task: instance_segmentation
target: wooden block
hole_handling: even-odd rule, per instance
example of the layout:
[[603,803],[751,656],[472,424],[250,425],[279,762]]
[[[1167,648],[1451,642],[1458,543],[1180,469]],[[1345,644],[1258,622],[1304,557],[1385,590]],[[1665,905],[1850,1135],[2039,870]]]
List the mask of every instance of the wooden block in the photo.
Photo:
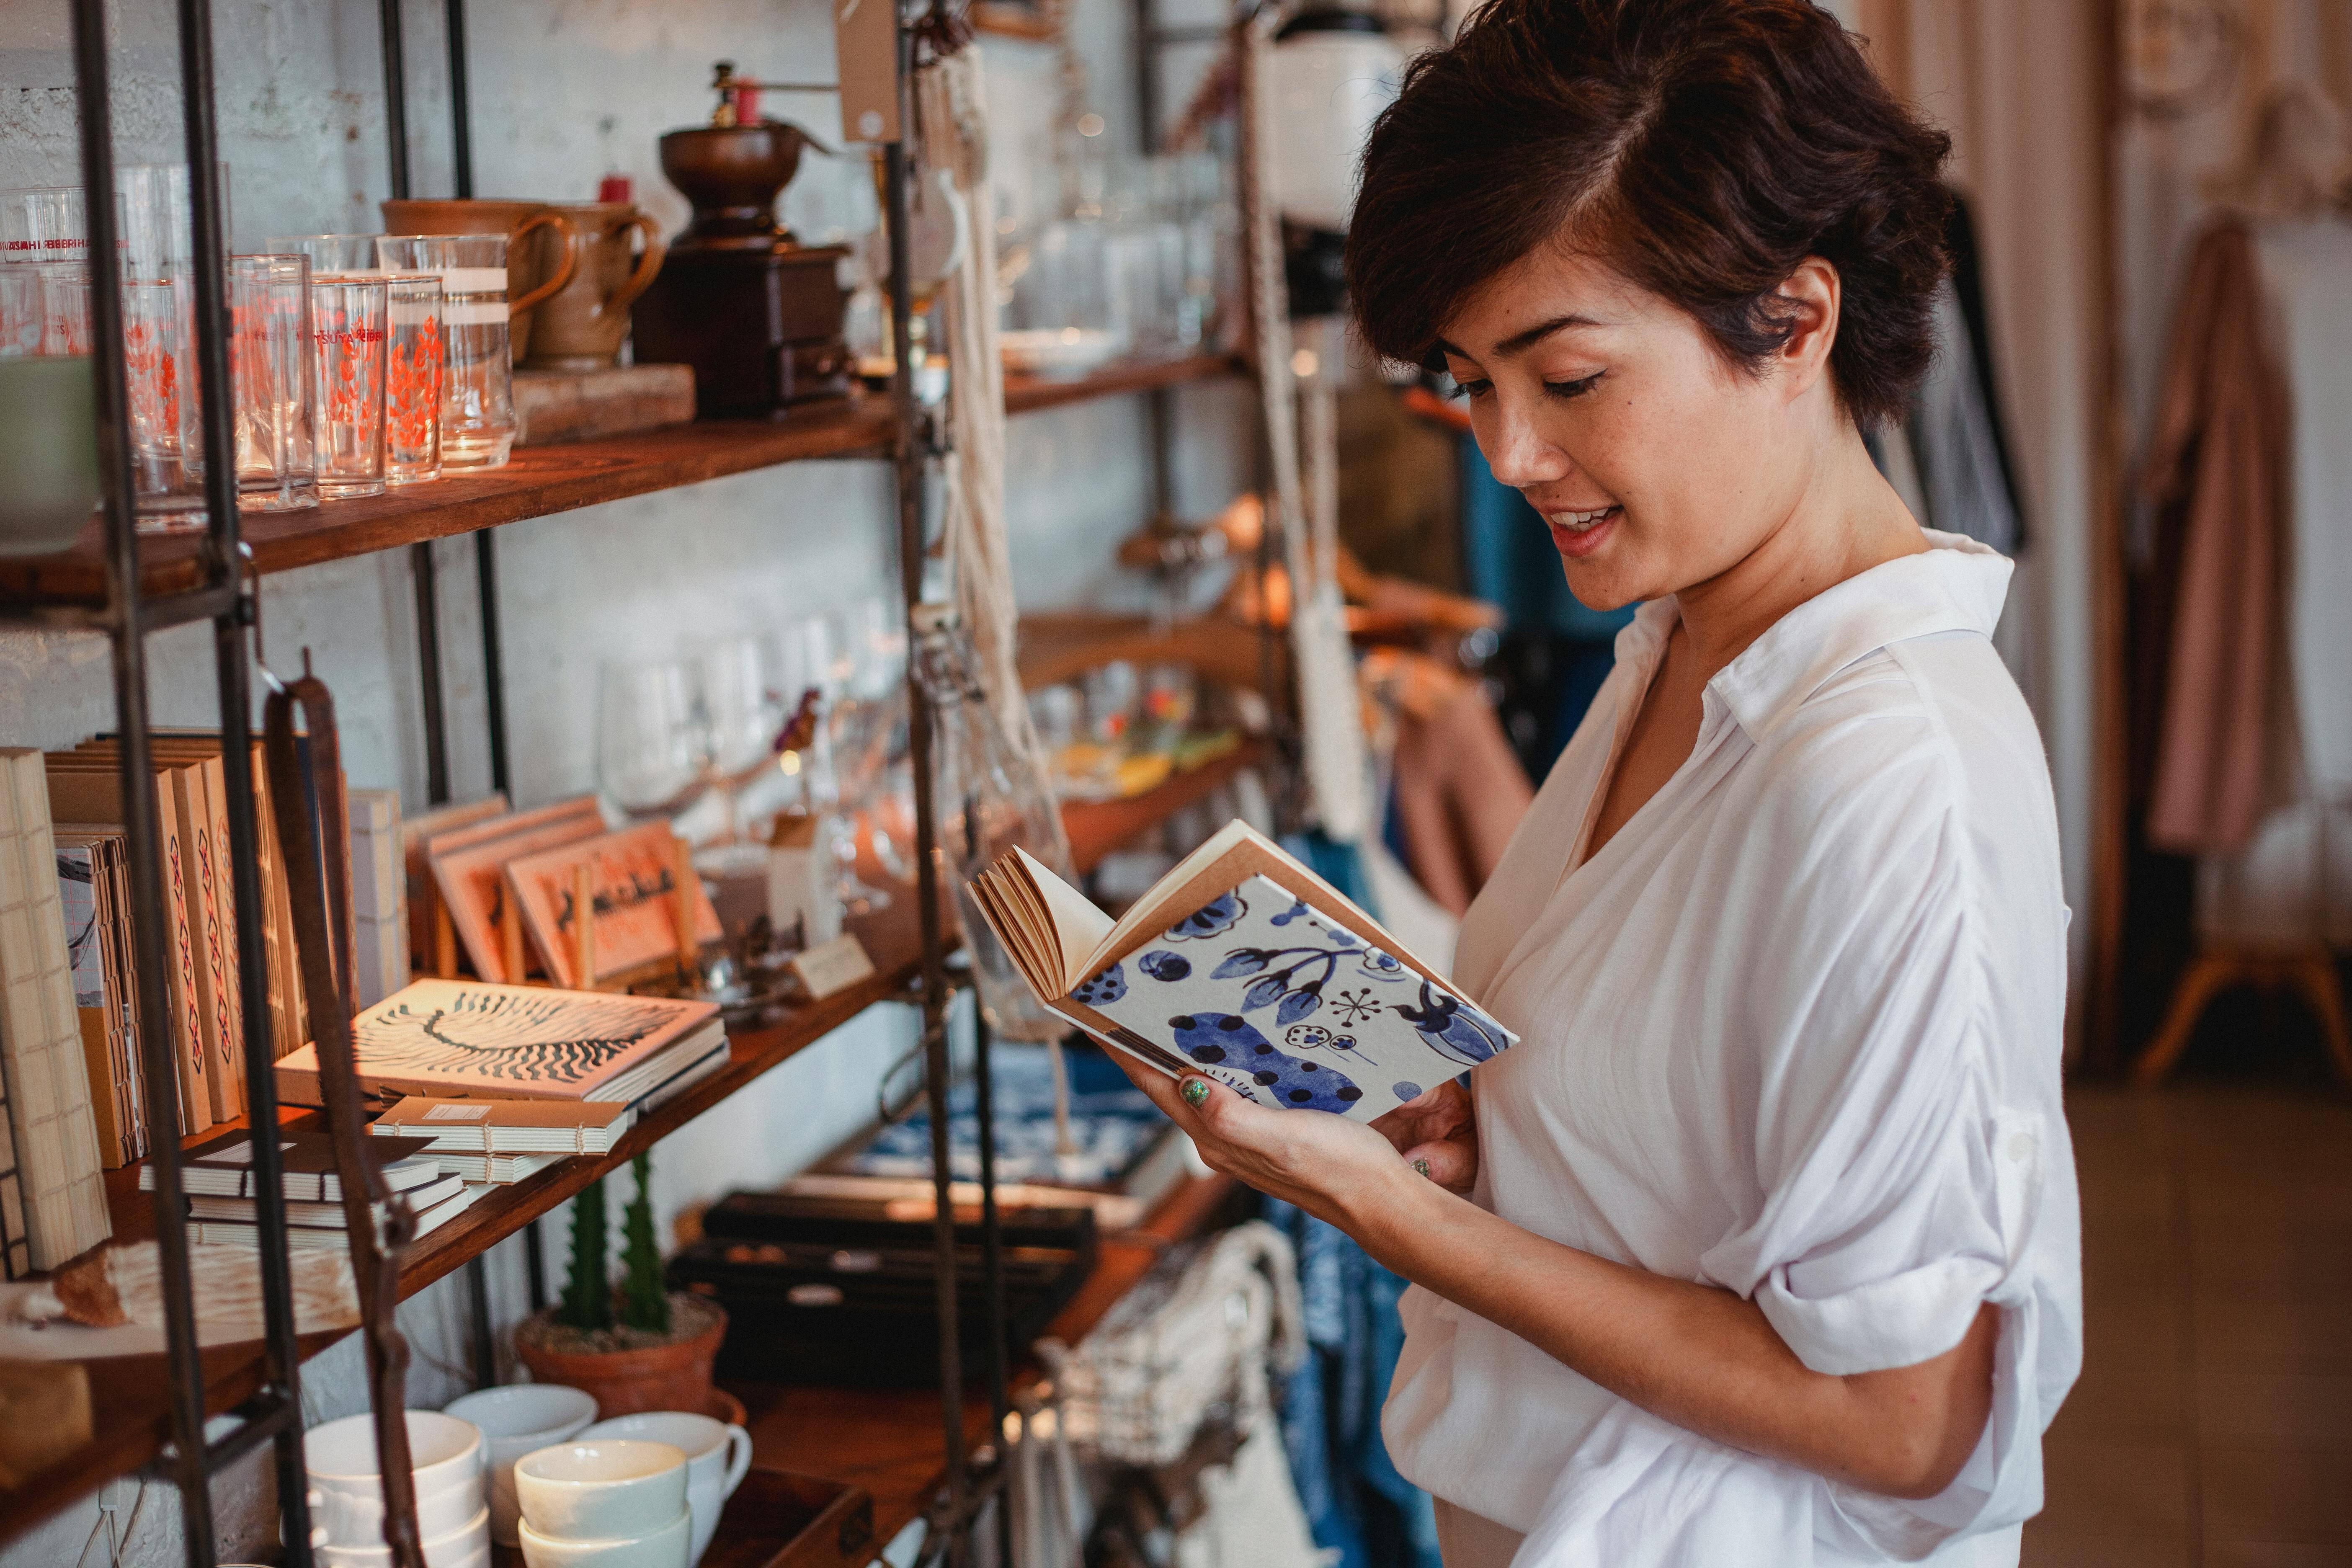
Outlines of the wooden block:
[[87,1371],[79,1362],[0,1360],[0,1488],[13,1489],[89,1443],[93,1436],[93,1412]]
[[689,365],[663,363],[583,372],[517,371],[513,377],[513,395],[519,424],[516,446],[545,446],[655,429],[692,421],[696,409],[694,376]]

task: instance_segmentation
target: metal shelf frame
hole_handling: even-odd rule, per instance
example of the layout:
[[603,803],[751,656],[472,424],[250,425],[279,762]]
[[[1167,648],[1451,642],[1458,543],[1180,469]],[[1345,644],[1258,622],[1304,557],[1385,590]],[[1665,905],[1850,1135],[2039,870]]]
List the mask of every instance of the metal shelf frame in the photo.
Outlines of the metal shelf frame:
[[[0,602],[0,623],[76,626],[107,635],[111,653],[142,1016],[168,1019],[162,841],[153,791],[145,637],[204,618],[213,622],[242,1007],[247,1100],[253,1126],[275,1126],[277,1120],[250,732],[258,590],[240,542],[227,336],[226,231],[219,174],[211,0],[175,0],[193,214],[194,349],[207,462],[203,583],[161,599],[142,596],[132,471],[104,0],[69,0],[92,270],[92,322],[109,587],[105,604],[68,615],[45,604]],[[173,1116],[159,1110],[151,1154],[171,1383],[169,1466],[181,1495],[189,1568],[212,1568],[218,1559],[209,1483],[219,1470],[268,1443],[273,1451],[283,1562],[302,1568],[312,1562],[302,1450],[299,1371],[278,1144],[267,1137],[253,1142],[265,1326],[262,1384],[209,1442],[184,1222],[183,1156]],[[958,1568],[970,1558],[970,1530],[1002,1488],[1001,1443],[968,1451],[963,1426],[954,1219],[950,1193],[948,1020],[954,1001],[939,876],[929,707],[910,657],[908,673],[923,962],[919,997],[935,1169],[937,1289],[947,1474],[919,1561]],[[929,466],[941,454],[912,388],[908,149],[899,142],[884,148],[891,284],[896,531],[910,647],[929,529],[925,502]],[[978,1032],[988,1386],[1001,1435],[1008,1377],[992,1126],[987,1092],[991,1040],[983,1019]],[[448,795],[447,746],[439,658],[438,586],[428,545],[413,545],[429,791],[436,804]],[[476,532],[493,784],[509,784],[492,531]],[[380,0],[393,192],[408,190],[405,87],[400,0]],[[471,194],[464,0],[446,0],[457,195]],[[142,1090],[150,1107],[177,1106],[177,1074],[170,1029],[147,1028],[137,1042]],[[476,1378],[496,1376],[484,1281],[474,1264]],[[910,124],[914,34],[901,6],[896,51],[903,123]],[[545,1299],[536,1236],[529,1247],[533,1304]]]

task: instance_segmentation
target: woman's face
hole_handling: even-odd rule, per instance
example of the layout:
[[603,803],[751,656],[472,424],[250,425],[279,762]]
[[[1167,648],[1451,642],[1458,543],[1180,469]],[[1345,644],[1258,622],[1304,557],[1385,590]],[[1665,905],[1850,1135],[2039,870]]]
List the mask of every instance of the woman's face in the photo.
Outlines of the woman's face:
[[[1817,449],[1819,402],[1830,390],[1801,347],[1752,375],[1726,363],[1694,317],[1595,259],[1544,247],[1493,279],[1447,322],[1442,343],[1449,371],[1466,391],[1475,438],[1498,480],[1518,489],[1549,525],[1573,594],[1588,606],[1603,610],[1677,592],[1717,577],[1749,556],[1789,518],[1802,494]],[[1809,279],[1793,279],[1801,342],[1811,331]],[[1828,271],[1826,310],[1833,332],[1835,272]]]

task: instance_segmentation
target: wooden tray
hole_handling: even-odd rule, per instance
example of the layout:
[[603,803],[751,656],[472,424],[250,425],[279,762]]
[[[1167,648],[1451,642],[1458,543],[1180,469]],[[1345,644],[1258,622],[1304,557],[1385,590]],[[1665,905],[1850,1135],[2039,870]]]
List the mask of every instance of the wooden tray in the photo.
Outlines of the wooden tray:
[[725,1507],[717,1531],[698,1568],[865,1568],[875,1551],[872,1498],[859,1487],[754,1465]]

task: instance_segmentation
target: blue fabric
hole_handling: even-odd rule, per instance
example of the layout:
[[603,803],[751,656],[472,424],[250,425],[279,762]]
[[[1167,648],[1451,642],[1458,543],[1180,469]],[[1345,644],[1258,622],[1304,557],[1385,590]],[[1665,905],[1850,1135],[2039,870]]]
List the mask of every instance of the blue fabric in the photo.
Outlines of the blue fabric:
[[1279,1389],[1284,1440],[1293,1477],[1318,1546],[1340,1552],[1339,1568],[1442,1568],[1432,1500],[1395,1470],[1380,1431],[1380,1412],[1401,1352],[1403,1332],[1397,1305],[1407,1283],[1373,1261],[1343,1232],[1281,1201],[1267,1199],[1264,1217],[1289,1237],[1297,1255],[1309,1358]]
[[1279,841],[1283,848],[1376,919],[1381,915],[1356,846],[1333,840],[1319,830],[1285,835]]
[[1546,525],[1517,490],[1498,481],[1474,441],[1463,438],[1465,552],[1469,592],[1505,609],[1510,631],[1548,634],[1584,642],[1608,643],[1633,616],[1636,605],[1603,612],[1588,609],[1569,591],[1559,556]]

